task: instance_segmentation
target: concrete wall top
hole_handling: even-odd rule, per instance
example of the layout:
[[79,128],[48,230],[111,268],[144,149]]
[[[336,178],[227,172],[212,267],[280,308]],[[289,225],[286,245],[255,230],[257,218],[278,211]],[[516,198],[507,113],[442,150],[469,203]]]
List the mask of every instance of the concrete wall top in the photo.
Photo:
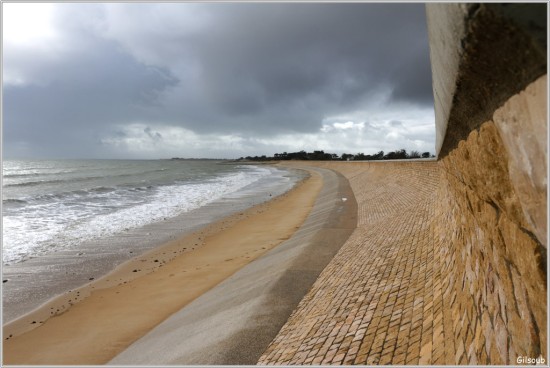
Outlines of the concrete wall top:
[[546,27],[548,10],[546,3],[507,4],[449,3],[432,3],[426,5],[435,108],[436,128],[436,152],[439,158],[443,157],[471,132],[491,117],[493,112],[511,96],[522,90],[537,78],[546,73],[547,61]]

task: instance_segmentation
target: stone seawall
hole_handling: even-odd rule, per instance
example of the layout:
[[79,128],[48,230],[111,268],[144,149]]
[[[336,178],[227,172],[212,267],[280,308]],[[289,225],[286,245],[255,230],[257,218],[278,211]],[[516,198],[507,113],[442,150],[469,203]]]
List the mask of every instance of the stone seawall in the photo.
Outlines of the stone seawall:
[[[263,364],[515,364],[518,357],[546,357],[546,269],[544,248],[530,232],[521,227],[522,212],[514,199],[503,155],[503,144],[493,123],[488,121],[445,159],[437,162],[316,162],[310,164],[340,172],[349,180],[358,204],[358,227],[319,278],[259,361]],[[475,165],[483,165],[483,180],[475,176]],[[455,169],[468,164],[473,173],[463,169],[459,178]],[[480,196],[475,188],[481,185],[484,190]]]
[[548,114],[546,42],[547,4],[427,4],[436,118],[437,162],[317,162],[309,164],[339,171],[349,180],[358,204],[358,227],[324,271],[261,358],[260,364],[516,364],[541,357],[548,363],[547,298],[547,146]]
[[[442,178],[437,194],[436,217],[440,219],[434,230],[446,254],[442,265],[448,284],[445,300],[449,302],[445,320],[453,320],[446,328],[454,333],[455,364],[518,364],[518,357],[542,357],[547,361],[547,107],[546,45],[547,4],[428,4],[427,10],[434,88],[439,162]],[[449,62],[455,67],[451,70],[444,68]]]

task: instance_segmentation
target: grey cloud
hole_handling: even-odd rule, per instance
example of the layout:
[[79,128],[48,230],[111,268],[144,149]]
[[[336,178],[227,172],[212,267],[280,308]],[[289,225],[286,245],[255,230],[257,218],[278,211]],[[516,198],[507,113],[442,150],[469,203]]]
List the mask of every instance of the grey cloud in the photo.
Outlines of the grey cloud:
[[[204,82],[223,96],[232,96],[230,101],[241,101],[236,96],[252,100],[264,99],[263,105],[285,108],[294,101],[311,104],[309,111],[318,109],[324,112],[336,112],[357,107],[382,85],[392,85],[395,98],[413,97],[412,102],[417,102],[416,95],[429,95],[431,91],[430,81],[421,85],[409,77],[405,80],[399,78],[411,72],[415,75],[424,74],[425,67],[420,74],[415,70],[422,58],[429,71],[428,44],[417,24],[424,21],[423,5],[393,4],[378,5],[374,4],[264,4],[251,7],[242,5],[242,11],[236,10],[233,17],[222,20],[206,37],[209,41],[196,45],[204,70]],[[255,82],[255,89],[239,87],[248,83]],[[251,104],[253,114],[261,103]],[[314,121],[310,129],[318,128],[319,121]],[[222,109],[222,113],[232,114],[232,109]],[[388,70],[402,73],[393,76]],[[234,83],[235,80],[244,80],[243,84]],[[410,64],[404,63],[406,59],[411,59]],[[266,14],[276,14],[272,16],[261,17]]]
[[430,63],[426,63],[424,55],[425,51],[421,53],[417,51],[407,62],[402,65],[398,66],[393,76],[395,83],[395,88],[392,94],[393,98],[399,100],[408,101],[425,105],[433,104],[432,80]]
[[[316,133],[322,127],[323,119],[364,108],[377,96],[389,90],[386,110],[394,103],[428,107],[432,104],[429,56],[423,4],[297,4],[193,3],[151,4],[136,3],[132,4],[58,4],[57,25],[66,36],[65,47],[78,51],[66,53],[61,61],[42,64],[26,52],[13,50],[9,60],[24,60],[28,72],[37,78],[41,75],[49,75],[44,85],[5,86],[4,91],[4,138],[12,142],[30,142],[41,151],[65,154],[70,150],[59,147],[68,136],[87,141],[83,145],[94,155],[93,142],[114,124],[127,124],[138,121],[155,123],[184,127],[200,134],[229,133],[265,137],[286,133]],[[151,129],[151,138],[161,139]]]
[[[200,131],[250,129],[257,133],[271,132],[275,129],[306,131],[314,131],[319,128],[321,119],[325,116],[360,106],[382,87],[392,88],[394,98],[427,104],[431,93],[428,50],[423,4],[221,4],[186,4],[189,8],[172,6],[171,11],[180,12],[181,17],[189,17],[189,10],[205,15],[205,26],[192,31],[185,28],[168,27],[166,33],[135,33],[136,26],[126,19],[126,24],[108,32],[111,37],[121,41],[136,55],[151,63],[162,63],[174,70],[186,70],[185,65],[194,65],[183,77],[181,88],[176,89],[165,107],[192,129]],[[159,29],[164,18],[156,17],[148,21],[151,29]],[[151,7],[143,5],[139,14],[161,9],[156,5]],[[428,81],[418,85],[418,81],[427,69]],[[126,8],[117,8],[121,13]]]
[[120,52],[114,43],[97,42],[92,44],[94,52],[82,57],[74,56],[70,59],[48,66],[41,71],[50,75],[50,81],[46,84],[34,84],[19,86],[5,86],[4,91],[4,108],[3,124],[6,147],[12,142],[31,141],[36,152],[46,156],[64,156],[70,154],[75,147],[70,147],[69,140],[75,140],[82,143],[76,145],[76,151],[80,151],[86,147],[93,150],[94,134],[113,124],[135,119],[143,119],[150,115],[150,110],[155,106],[158,92],[175,82],[168,73],[138,63],[128,55]]
[[150,138],[154,141],[159,141],[163,139],[162,135],[158,132],[153,131],[150,127],[147,127],[143,130],[145,134],[146,133],[149,138]]
[[389,122],[390,126],[395,127],[402,127],[403,125],[404,124],[400,121],[393,120]]

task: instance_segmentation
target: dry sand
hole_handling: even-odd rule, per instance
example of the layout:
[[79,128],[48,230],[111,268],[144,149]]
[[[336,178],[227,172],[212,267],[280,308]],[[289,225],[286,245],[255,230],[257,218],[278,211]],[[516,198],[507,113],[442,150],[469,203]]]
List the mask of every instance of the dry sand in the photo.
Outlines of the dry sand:
[[122,265],[105,277],[53,300],[32,313],[4,326],[3,364],[55,365],[72,364],[103,364],[178,310],[225,279],[250,262],[287,239],[299,228],[309,213],[322,186],[322,180],[318,173],[312,172],[312,176],[299,184],[291,191],[269,202],[217,222],[200,231],[162,246]]

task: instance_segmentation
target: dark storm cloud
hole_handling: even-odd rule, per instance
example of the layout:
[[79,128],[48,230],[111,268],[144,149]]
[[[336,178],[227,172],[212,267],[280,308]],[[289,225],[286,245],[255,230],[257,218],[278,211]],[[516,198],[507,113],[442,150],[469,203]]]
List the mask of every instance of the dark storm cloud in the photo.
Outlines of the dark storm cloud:
[[[431,85],[427,38],[425,34],[424,7],[420,4],[234,4],[230,8],[227,4],[211,5],[215,21],[210,24],[207,32],[193,39],[186,39],[187,46],[199,61],[201,67],[200,82],[203,101],[208,104],[201,109],[214,109],[219,115],[217,120],[230,122],[231,130],[236,125],[262,131],[270,128],[309,131],[318,129],[323,116],[359,107],[381,88],[390,88],[394,99],[426,104],[431,103]],[[198,122],[192,129],[213,129],[211,125]],[[189,109],[182,94],[182,115]],[[231,10],[231,16],[225,16],[227,10]],[[259,117],[264,123],[258,124]]]
[[414,51],[409,59],[401,65],[397,66],[397,69],[392,76],[395,88],[392,95],[393,99],[408,101],[425,105],[428,104],[433,104],[433,98],[431,72],[430,64],[426,62],[425,50],[420,43],[417,47],[424,52]]
[[[427,107],[432,104],[431,75],[423,4],[246,4],[242,3],[172,4],[136,4],[58,4],[54,26],[64,35],[62,57],[53,60],[37,57],[30,49],[6,48],[6,64],[18,66],[27,79],[24,83],[4,86],[4,135],[6,149],[26,143],[42,154],[65,155],[75,149],[97,155],[98,143],[107,132],[115,136],[127,134],[115,127],[138,122],[146,123],[148,130],[142,133],[158,141],[166,136],[154,131],[154,124],[178,126],[200,134],[246,134],[259,137],[295,132],[318,133],[327,117],[358,110],[382,96],[387,104],[398,103]],[[80,141],[76,148],[63,143],[68,139]]]

